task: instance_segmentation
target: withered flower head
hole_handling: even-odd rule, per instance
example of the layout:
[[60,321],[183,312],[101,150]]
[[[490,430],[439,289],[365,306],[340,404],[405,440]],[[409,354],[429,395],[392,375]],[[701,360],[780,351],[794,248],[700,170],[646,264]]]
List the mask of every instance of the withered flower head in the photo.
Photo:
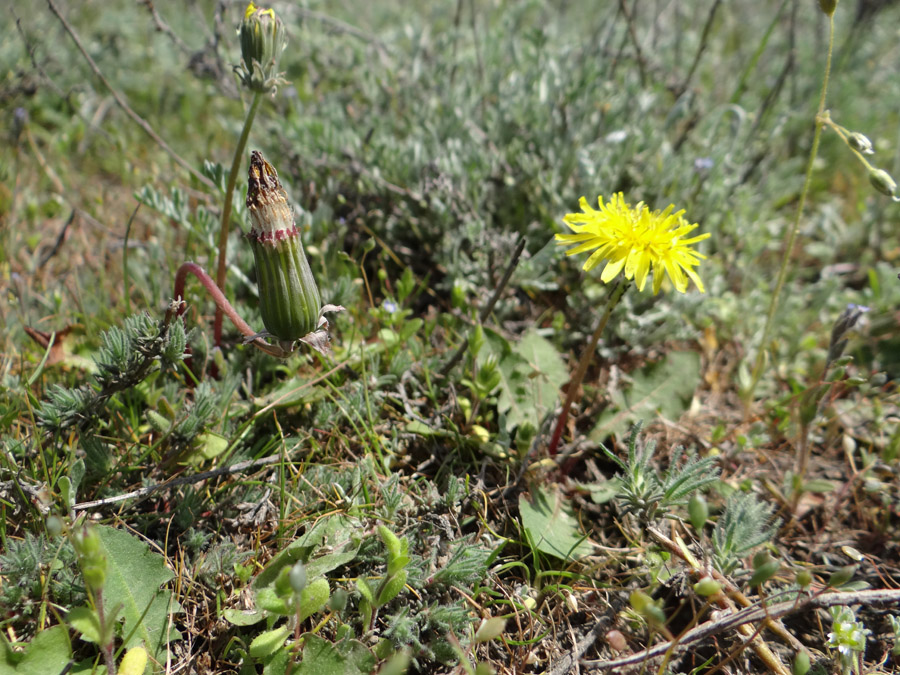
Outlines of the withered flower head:
[[322,309],[320,295],[304,252],[299,231],[295,224],[292,210],[274,167],[264,159],[260,152],[254,150],[251,155],[248,192],[246,201],[252,225],[249,237],[256,263],[261,315],[268,333],[282,342],[292,342],[317,330]]

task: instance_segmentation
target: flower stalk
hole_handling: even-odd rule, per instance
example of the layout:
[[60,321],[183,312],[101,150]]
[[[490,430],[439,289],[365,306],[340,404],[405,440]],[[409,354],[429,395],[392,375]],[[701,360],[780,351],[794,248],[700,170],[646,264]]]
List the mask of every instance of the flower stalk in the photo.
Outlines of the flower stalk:
[[[218,257],[216,279],[216,285],[224,292],[227,273],[227,255],[228,241],[234,193],[236,182],[244,152],[255,115],[262,97],[261,93],[255,92],[246,116],[241,133],[234,155],[226,186],[225,197],[221,217],[218,247]],[[220,348],[223,322],[223,311],[217,306],[214,322],[214,344]]]
[[619,192],[606,203],[599,197],[599,209],[592,208],[584,197],[580,198],[581,213],[568,213],[563,220],[574,233],[556,234],[558,245],[575,245],[565,253],[569,255],[593,251],[582,267],[587,272],[602,262],[606,262],[600,278],[605,283],[619,279],[608,299],[604,312],[569,382],[567,392],[548,447],[549,455],[555,455],[571,408],[601,336],[614,309],[632,280],[639,291],[643,290],[652,271],[652,288],[655,295],[667,277],[678,292],[685,293],[690,281],[703,293],[703,284],[695,269],[705,256],[693,250],[693,245],[709,237],[708,233],[690,237],[686,236],[699,226],[685,221],[683,209],[676,212],[672,204],[662,211],[652,211],[641,202],[633,207],[627,203]]
[[559,415],[548,448],[550,456],[556,455],[563,430],[568,420],[569,411],[586,373],[588,367],[592,359],[595,349],[613,311],[621,299],[628,285],[628,281],[620,280],[614,288],[607,302],[605,310],[588,344],[584,350],[574,373],[568,385],[566,397]]
[[[227,251],[234,190],[241,163],[251,128],[262,97],[265,93],[274,93],[278,85],[285,82],[278,71],[279,61],[286,45],[286,33],[283,23],[273,10],[260,8],[251,1],[246,8],[238,33],[241,45],[242,63],[234,68],[241,82],[252,94],[252,99],[246,114],[228,177],[220,225],[216,282],[218,288],[224,291],[227,273]],[[217,305],[214,322],[214,345],[221,347],[223,312]]]
[[835,27],[833,14],[837,4],[835,0],[820,3],[822,10],[829,18],[829,36],[823,81],[815,121],[814,134],[803,185],[800,194],[793,224],[786,236],[782,261],[770,303],[748,388],[742,394],[745,408],[749,408],[754,393],[766,365],[769,339],[774,318],[786,279],[789,261],[792,255],[810,186],[812,182],[812,175],[821,137],[827,118],[825,107],[833,52]]

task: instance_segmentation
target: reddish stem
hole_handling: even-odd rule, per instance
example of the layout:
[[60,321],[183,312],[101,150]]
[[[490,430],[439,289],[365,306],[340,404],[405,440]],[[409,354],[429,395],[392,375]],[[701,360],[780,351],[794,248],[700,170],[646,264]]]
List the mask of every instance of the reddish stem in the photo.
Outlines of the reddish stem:
[[629,283],[623,280],[612,291],[603,314],[587,346],[584,350],[575,372],[568,385],[567,394],[560,413],[548,447],[549,456],[556,456],[563,429],[566,424],[571,406],[583,380],[594,353],[597,344],[613,310],[618,303]]
[[[239,315],[213,280],[201,266],[192,262],[185,262],[178,269],[175,279],[174,294],[175,300],[181,302],[176,315],[181,316],[187,308],[184,302],[184,291],[187,274],[192,274],[200,281],[211,296],[219,310],[227,316],[241,333],[247,337],[251,337],[257,334]],[[250,343],[262,351],[278,358],[284,358],[288,353],[278,346],[268,344],[258,336]]]

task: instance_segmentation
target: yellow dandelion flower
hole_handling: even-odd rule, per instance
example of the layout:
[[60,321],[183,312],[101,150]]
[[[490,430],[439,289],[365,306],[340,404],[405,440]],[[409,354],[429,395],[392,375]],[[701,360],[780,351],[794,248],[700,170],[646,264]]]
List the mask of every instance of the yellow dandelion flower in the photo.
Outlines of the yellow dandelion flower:
[[709,237],[709,233],[686,238],[698,225],[688,223],[684,218],[684,210],[674,212],[674,204],[661,211],[651,211],[642,201],[633,207],[626,203],[622,193],[617,193],[605,204],[602,195],[598,198],[599,210],[592,208],[583,196],[580,200],[581,213],[569,213],[563,220],[575,234],[556,234],[558,245],[576,245],[565,253],[573,255],[588,251],[594,251],[584,264],[583,269],[588,271],[603,261],[607,262],[600,279],[606,284],[623,271],[626,279],[634,279],[638,290],[643,291],[649,274],[653,271],[653,294],[658,293],[664,277],[668,276],[678,292],[685,293],[690,279],[702,293],[706,291],[695,269],[705,257],[691,248],[695,244]]

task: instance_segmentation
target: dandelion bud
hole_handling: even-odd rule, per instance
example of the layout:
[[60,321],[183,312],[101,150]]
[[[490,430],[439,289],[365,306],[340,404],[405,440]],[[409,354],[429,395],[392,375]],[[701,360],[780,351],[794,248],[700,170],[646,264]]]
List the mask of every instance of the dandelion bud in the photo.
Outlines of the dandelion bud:
[[852,132],[849,136],[848,142],[851,147],[861,153],[870,155],[875,153],[871,142],[864,134],[857,132]]
[[881,193],[889,196],[893,196],[897,189],[897,184],[889,173],[881,169],[871,169],[869,173],[869,179],[872,186]]
[[316,330],[320,316],[321,304],[319,292],[306,257],[287,197],[274,169],[257,150],[251,154],[247,203],[252,225],[249,237],[255,258],[262,319],[269,334],[283,342],[292,342]]
[[238,31],[240,40],[243,64],[238,69],[243,84],[253,91],[264,92],[271,90],[278,82],[277,68],[282,53],[286,45],[286,38],[284,26],[280,18],[276,16],[274,10],[258,8],[251,1],[246,9],[245,14]]
[[821,9],[827,16],[831,17],[834,13],[839,0],[819,0],[819,5]]

